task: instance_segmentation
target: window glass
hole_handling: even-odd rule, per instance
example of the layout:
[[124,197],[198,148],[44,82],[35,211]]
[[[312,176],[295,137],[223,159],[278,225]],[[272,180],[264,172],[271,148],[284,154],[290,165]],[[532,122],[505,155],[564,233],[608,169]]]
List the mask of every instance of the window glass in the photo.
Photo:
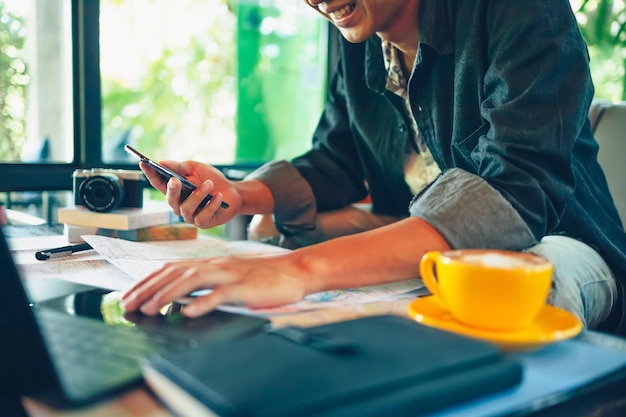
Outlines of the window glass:
[[73,159],[72,68],[70,0],[0,0],[0,162],[69,162]]
[[[258,163],[276,158],[290,158],[306,150],[325,98],[327,37],[325,23],[300,0],[225,1],[218,0],[100,0],[100,60],[102,99],[102,157],[104,165],[132,162],[123,151],[123,144],[131,143],[155,158],[196,159],[219,165]],[[0,162],[72,162],[74,158],[71,0],[0,0],[0,156]]]
[[626,50],[626,2],[622,0],[597,0],[593,1],[581,0],[570,0],[583,35],[588,45],[591,61],[591,71],[595,88],[595,98],[616,101],[626,100],[626,62],[625,58]]
[[[291,158],[308,148],[310,137],[323,103],[326,71],[326,23],[300,0],[100,0],[102,100],[102,142],[98,132],[85,132],[85,148],[75,153],[90,164],[99,162],[101,153],[106,163],[135,163],[120,150],[125,142],[131,143],[155,158],[196,159],[222,165],[260,162],[276,158]],[[75,141],[73,95],[83,97],[84,91],[73,92],[72,33],[72,4],[78,0],[0,0],[0,163],[25,162],[73,163]],[[596,97],[616,101],[625,99],[624,76],[624,0],[570,1],[589,45]],[[94,27],[97,13],[78,30]],[[89,150],[90,140],[97,148],[97,154]],[[93,51],[94,44],[83,45]]]
[[101,0],[100,28],[103,126],[102,152],[105,162],[116,163],[130,161],[122,148],[129,142],[154,159],[195,159],[219,165],[261,162],[276,158],[290,158],[307,149],[325,97],[326,54],[327,44],[325,23],[300,0],[227,1],[220,0]]

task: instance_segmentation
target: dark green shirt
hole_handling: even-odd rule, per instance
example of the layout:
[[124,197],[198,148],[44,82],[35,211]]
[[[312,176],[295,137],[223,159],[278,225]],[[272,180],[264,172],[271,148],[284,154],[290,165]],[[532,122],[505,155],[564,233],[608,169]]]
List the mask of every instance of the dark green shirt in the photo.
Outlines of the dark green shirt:
[[410,215],[422,217],[435,227],[453,248],[485,247],[518,250],[530,247],[549,234],[561,234],[579,239],[598,251],[616,275],[621,295],[626,274],[626,237],[597,159],[598,146],[592,134],[587,113],[594,93],[589,70],[589,55],[568,0],[421,0],[420,17],[420,44],[416,63],[409,82],[409,97],[417,126],[443,173],[422,192],[414,197],[405,182],[402,160],[411,132],[401,99],[385,89],[386,75],[379,37],[375,36],[363,43],[353,44],[341,39],[338,66],[330,85],[329,98],[314,137],[312,150],[290,162],[271,162],[253,175],[269,184],[276,200],[275,221],[287,233],[312,227],[316,212],[337,209],[371,196],[374,212],[394,216]]

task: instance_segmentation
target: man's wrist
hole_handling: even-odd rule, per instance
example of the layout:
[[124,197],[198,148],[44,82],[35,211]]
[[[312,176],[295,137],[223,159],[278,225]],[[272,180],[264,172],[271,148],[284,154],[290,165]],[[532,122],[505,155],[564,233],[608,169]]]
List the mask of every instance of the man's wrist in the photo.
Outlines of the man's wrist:
[[233,183],[237,191],[241,198],[242,202],[241,214],[246,214],[250,215],[259,214],[272,214],[274,210],[274,200],[270,188],[263,182],[257,179],[251,179],[247,180],[242,180]]

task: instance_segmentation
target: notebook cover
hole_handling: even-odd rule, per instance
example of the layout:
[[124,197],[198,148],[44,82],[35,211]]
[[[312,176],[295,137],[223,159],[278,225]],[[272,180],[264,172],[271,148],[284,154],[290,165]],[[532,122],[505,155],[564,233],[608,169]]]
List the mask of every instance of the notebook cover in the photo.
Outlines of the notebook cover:
[[[406,318],[387,315],[369,317],[308,328],[289,327],[239,340],[217,344],[205,348],[153,356],[143,362],[145,380],[168,406],[182,416],[187,415],[180,405],[191,399],[205,408],[206,415],[276,417],[299,416],[374,416],[387,415],[415,417],[445,407],[512,387],[521,381],[521,365],[504,357],[495,345],[425,326]],[[183,397],[173,397],[171,387],[167,388],[158,381],[164,379],[182,389]]]

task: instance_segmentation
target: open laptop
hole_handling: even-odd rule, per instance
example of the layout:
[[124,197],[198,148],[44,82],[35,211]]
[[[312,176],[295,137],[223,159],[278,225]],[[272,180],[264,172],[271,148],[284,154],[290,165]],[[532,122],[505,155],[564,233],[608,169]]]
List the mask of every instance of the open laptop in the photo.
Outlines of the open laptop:
[[103,290],[87,291],[41,302],[32,303],[28,296],[0,225],[0,384],[3,388],[0,396],[28,396],[58,407],[77,406],[100,400],[142,381],[142,375],[136,360],[151,353],[177,349],[189,349],[207,344],[246,336],[260,330],[269,323],[266,319],[217,311],[196,319],[186,319],[173,309],[153,318],[139,314],[127,315],[106,300],[110,293]]

